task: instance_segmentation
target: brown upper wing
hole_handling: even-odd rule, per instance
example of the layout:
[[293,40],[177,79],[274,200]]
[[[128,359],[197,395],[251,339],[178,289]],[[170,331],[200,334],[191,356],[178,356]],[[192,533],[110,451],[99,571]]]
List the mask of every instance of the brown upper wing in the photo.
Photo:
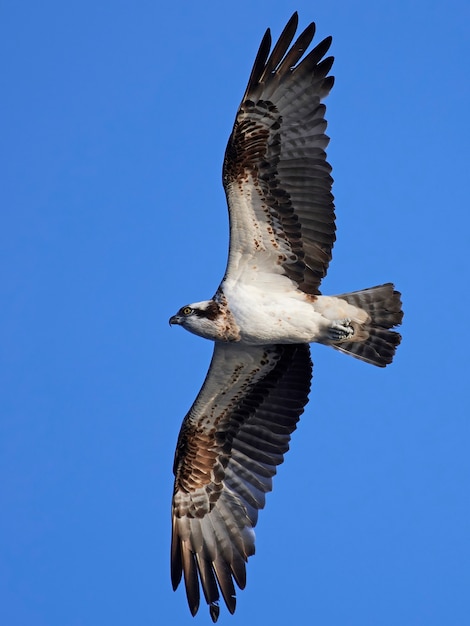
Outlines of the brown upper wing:
[[246,581],[245,562],[254,552],[254,531],[259,509],[265,506],[265,493],[272,489],[272,477],[288,449],[290,437],[308,399],[312,367],[308,345],[247,346],[242,344],[216,343],[210,369],[198,397],[183,422],[178,441],[174,466],[175,478],[171,558],[172,583],[176,590],[183,574],[189,606],[193,615],[198,611],[200,597],[200,583],[214,623],[219,615],[219,588],[230,612],[235,610],[235,583],[243,589]]
[[333,77],[327,76],[333,62],[333,57],[324,58],[332,38],[323,39],[309,54],[305,53],[313,38],[316,25],[310,24],[291,46],[299,18],[295,12],[270,54],[271,40],[269,28],[263,39],[226,149],[223,170],[223,180],[230,213],[230,250],[226,277],[259,268],[256,261],[262,260],[264,268],[271,265],[273,273],[286,274],[300,290],[315,295],[330,263],[335,236],[335,220],[330,167],[326,160],[325,149],[329,140],[326,135],[325,106],[319,102],[327,96],[333,84]]

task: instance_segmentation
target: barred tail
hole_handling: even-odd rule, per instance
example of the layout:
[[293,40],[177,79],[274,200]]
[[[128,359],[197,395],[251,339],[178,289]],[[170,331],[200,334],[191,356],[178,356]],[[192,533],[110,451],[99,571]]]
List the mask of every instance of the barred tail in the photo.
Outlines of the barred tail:
[[401,323],[403,316],[402,305],[399,292],[395,291],[392,282],[382,285],[337,296],[345,300],[349,303],[367,312],[369,319],[361,325],[361,330],[356,341],[348,340],[330,344],[336,349],[349,354],[356,358],[383,368],[392,362],[397,347],[401,341],[401,335],[391,329]]

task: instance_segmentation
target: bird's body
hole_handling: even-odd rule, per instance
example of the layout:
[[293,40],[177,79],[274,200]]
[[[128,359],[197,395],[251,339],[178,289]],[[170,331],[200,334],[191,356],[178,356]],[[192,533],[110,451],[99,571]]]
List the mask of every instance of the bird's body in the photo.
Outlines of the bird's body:
[[[273,289],[273,283],[250,284],[237,280],[224,281],[214,299],[189,305],[194,310],[203,311],[217,311],[217,315],[211,315],[210,319],[200,315],[191,320],[186,316],[173,316],[172,323],[179,324],[201,337],[215,341],[229,342],[238,341],[251,345],[301,343],[335,343],[338,339],[339,327],[364,323],[368,318],[366,311],[351,304],[342,298],[331,296],[312,296],[291,288],[289,279],[273,281],[277,288]],[[346,329],[346,336],[350,335]]]
[[200,584],[214,622],[219,616],[219,591],[231,613],[235,610],[235,583],[242,589],[246,582],[245,562],[254,552],[254,528],[277,467],[288,449],[290,437],[308,399],[312,369],[309,344],[316,341],[383,368],[391,362],[401,338],[393,329],[402,319],[400,296],[391,283],[335,296],[320,295],[319,286],[328,269],[335,237],[335,220],[330,171],[325,152],[328,141],[322,99],[327,96],[334,82],[328,74],[334,59],[324,57],[332,40],[328,37],[306,54],[316,28],[311,23],[291,46],[298,22],[294,13],[272,50],[269,29],[262,41],[224,156],[223,178],[230,218],[229,256],[225,276],[212,299],[183,306],[169,321],[215,342],[213,358],[204,385],[183,422],[175,454],[172,547],[172,583],[176,589],[183,574],[189,606],[194,616],[200,604]]
[[224,288],[227,300],[227,305],[239,329],[240,340],[245,343],[253,345],[260,345],[272,343],[309,343],[320,340],[327,332],[328,322],[316,309],[315,304],[309,296],[301,292],[287,289],[274,289],[266,290],[255,285],[247,285],[243,283],[228,281]]

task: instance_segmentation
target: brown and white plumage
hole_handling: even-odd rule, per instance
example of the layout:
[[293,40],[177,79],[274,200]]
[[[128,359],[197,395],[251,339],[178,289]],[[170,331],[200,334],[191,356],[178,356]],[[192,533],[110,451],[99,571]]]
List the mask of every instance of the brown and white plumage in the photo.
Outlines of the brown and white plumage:
[[193,406],[184,421],[178,441],[174,464],[175,488],[173,501],[172,580],[174,588],[178,585],[183,571],[191,613],[195,614],[199,605],[199,577],[214,620],[218,615],[219,586],[230,613],[235,610],[234,580],[243,589],[246,581],[245,562],[254,552],[254,528],[259,509],[264,507],[265,495],[272,487],[272,477],[288,449],[290,437],[306,402],[310,387],[311,364],[308,344],[251,346],[218,342],[215,346],[210,372]]
[[245,561],[254,553],[254,527],[268,491],[272,489],[272,478],[288,449],[290,437],[308,399],[312,369],[309,342],[322,342],[364,361],[383,367],[391,362],[401,336],[391,329],[402,321],[400,294],[389,284],[335,296],[321,296],[319,286],[328,269],[335,237],[335,221],[330,167],[326,160],[325,107],[321,102],[333,86],[333,78],[327,75],[334,59],[324,57],[332,40],[328,37],[306,54],[316,27],[311,23],[293,43],[298,19],[294,13],[273,49],[269,29],[263,39],[224,155],[223,178],[230,216],[230,239],[229,258],[224,278],[213,299],[185,306],[169,321],[215,342],[213,358],[204,385],[182,424],[175,456],[171,562],[172,582],[175,590],[183,575],[190,609],[194,616],[200,604],[200,586],[214,622],[219,617],[219,594],[232,614],[235,609],[235,584],[243,589],[246,581]]
[[[223,171],[223,180],[230,212],[230,251],[227,273],[232,272],[243,254],[250,259],[263,249],[272,265],[281,264],[283,272],[305,293],[316,294],[320,283],[327,270],[335,237],[335,219],[330,171],[325,152],[329,140],[326,134],[325,107],[320,101],[329,94],[334,78],[326,76],[333,63],[333,57],[322,59],[330,47],[331,37],[326,38],[298,63],[313,39],[315,26],[312,22],[289,49],[297,27],[297,15],[293,14],[269,57],[271,39],[269,28],[262,41],[226,150]],[[252,201],[253,192],[257,193],[264,202]],[[249,202],[251,210],[239,210],[240,205]],[[259,225],[253,238],[253,216]]]

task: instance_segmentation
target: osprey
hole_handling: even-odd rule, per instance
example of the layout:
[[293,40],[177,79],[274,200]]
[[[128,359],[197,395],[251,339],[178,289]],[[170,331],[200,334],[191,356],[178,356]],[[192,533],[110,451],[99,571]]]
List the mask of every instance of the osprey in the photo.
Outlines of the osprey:
[[309,343],[322,343],[382,368],[391,362],[402,337],[391,329],[402,322],[401,298],[391,283],[335,296],[322,296],[318,287],[328,268],[336,235],[330,164],[326,160],[325,107],[321,102],[333,87],[333,77],[327,76],[334,58],[324,58],[332,41],[329,36],[306,54],[316,28],[312,22],[292,44],[299,17],[294,13],[271,52],[271,38],[269,28],[263,38],[226,149],[222,175],[229,210],[230,228],[229,258],[224,278],[212,299],[184,306],[169,321],[216,343],[206,381],[181,426],[174,462],[175,481],[172,508],[171,575],[174,590],[183,576],[190,610],[195,616],[200,603],[200,585],[214,622],[218,619],[220,592],[230,613],[236,611],[235,584],[243,590],[246,582],[246,561],[255,551],[254,525],[272,485],[272,478],[289,447],[289,439],[308,400],[312,370]]

